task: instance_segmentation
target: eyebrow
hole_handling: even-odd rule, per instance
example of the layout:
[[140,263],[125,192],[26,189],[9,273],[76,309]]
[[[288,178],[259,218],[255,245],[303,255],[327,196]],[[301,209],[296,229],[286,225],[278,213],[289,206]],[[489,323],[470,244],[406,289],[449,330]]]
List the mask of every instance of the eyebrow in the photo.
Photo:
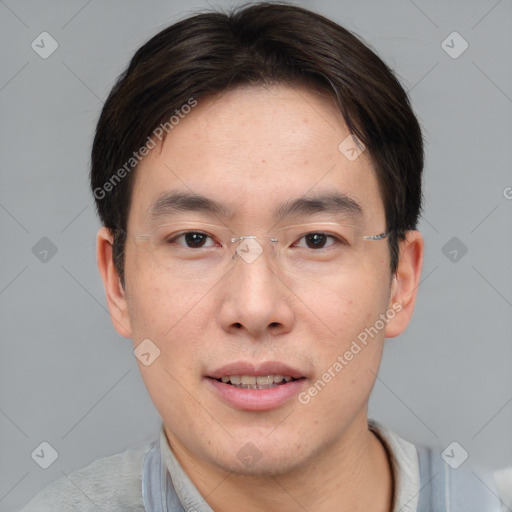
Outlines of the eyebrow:
[[178,213],[195,211],[214,214],[222,217],[229,218],[233,217],[233,212],[229,208],[214,200],[198,194],[182,192],[170,192],[163,195],[152,204],[149,209],[151,218],[156,219]]
[[325,212],[343,214],[355,220],[360,219],[364,216],[364,211],[362,207],[356,200],[345,194],[340,192],[330,192],[332,193],[321,194],[314,196],[299,198],[282,203],[276,210],[274,214],[275,220],[280,220],[286,217],[297,215],[297,216]]
[[[362,207],[356,200],[341,192],[331,192],[288,200],[282,203],[276,208],[273,214],[274,219],[279,221],[287,217],[313,214],[325,212],[341,214],[358,221],[365,215]],[[225,205],[217,201],[199,194],[184,192],[173,191],[164,194],[151,205],[149,211],[153,220],[163,217],[185,212],[203,212],[230,219],[234,216],[235,212]]]

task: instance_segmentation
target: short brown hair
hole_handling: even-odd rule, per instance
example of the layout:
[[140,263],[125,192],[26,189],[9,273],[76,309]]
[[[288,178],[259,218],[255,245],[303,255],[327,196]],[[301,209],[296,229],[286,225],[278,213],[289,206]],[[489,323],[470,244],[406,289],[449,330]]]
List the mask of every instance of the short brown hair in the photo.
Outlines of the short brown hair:
[[404,240],[406,230],[416,229],[422,203],[421,180],[424,161],[422,133],[405,91],[389,67],[365,44],[355,35],[327,18],[303,8],[289,4],[263,2],[240,7],[228,12],[212,12],[200,13],[171,25],[153,37],[136,52],[127,68],[118,79],[105,103],[98,122],[92,150],[91,186],[102,223],[114,233],[114,263],[124,284],[124,243],[134,174],[126,166],[136,151],[143,147],[157,126],[165,122],[193,97],[196,101],[209,94],[222,92],[238,85],[258,85],[278,83],[293,85],[306,83],[311,87],[331,94],[336,101],[350,131],[366,146],[375,169],[385,209],[392,275],[396,272],[399,256],[399,240]]

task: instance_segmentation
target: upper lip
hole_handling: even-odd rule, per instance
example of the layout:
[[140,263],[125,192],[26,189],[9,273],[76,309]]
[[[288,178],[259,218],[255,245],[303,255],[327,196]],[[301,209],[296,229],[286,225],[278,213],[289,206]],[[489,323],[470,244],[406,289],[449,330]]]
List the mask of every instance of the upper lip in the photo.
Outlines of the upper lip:
[[215,379],[219,379],[225,376],[245,375],[246,376],[259,376],[278,375],[289,376],[296,379],[305,377],[304,373],[293,367],[284,363],[276,361],[268,361],[257,364],[246,361],[239,361],[237,362],[229,363],[208,373],[207,376]]

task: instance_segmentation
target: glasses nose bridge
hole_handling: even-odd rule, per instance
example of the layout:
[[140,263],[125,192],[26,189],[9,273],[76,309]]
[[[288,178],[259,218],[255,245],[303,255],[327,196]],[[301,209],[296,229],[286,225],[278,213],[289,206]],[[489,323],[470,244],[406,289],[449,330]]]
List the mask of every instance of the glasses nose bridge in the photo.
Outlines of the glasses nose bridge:
[[270,246],[271,255],[275,256],[279,255],[278,246],[279,239],[275,237],[251,235],[241,235],[241,236],[230,237],[230,241],[234,246],[234,251],[231,259],[236,259],[237,256],[247,263],[252,263],[258,259],[264,251],[266,244]]

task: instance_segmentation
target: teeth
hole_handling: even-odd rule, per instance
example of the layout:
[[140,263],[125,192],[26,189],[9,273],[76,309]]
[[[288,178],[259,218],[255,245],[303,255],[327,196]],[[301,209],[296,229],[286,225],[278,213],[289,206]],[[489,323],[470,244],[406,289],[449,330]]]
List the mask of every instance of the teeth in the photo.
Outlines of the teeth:
[[257,376],[240,375],[224,376],[220,379],[224,383],[230,383],[235,386],[250,389],[263,389],[272,387],[283,382],[287,383],[292,380],[292,376],[286,376],[275,374],[277,375]]
[[256,377],[256,383],[259,385],[269,385],[273,383],[273,376],[271,375],[267,376],[260,376]]

